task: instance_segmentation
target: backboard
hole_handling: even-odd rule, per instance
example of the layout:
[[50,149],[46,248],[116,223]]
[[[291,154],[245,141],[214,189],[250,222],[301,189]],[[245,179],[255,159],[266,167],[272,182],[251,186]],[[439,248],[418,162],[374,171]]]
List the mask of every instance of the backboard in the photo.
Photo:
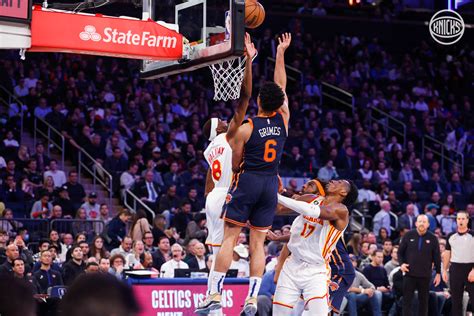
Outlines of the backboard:
[[[183,46],[183,58],[175,61],[156,61],[146,60],[142,62],[141,79],[154,79],[174,74],[190,71],[207,66],[226,59],[232,59],[244,53],[244,40],[245,28],[244,24],[245,8],[244,0],[191,0],[187,1],[179,0],[165,2],[172,3],[170,14],[161,17],[161,21],[157,22],[182,34],[185,39]],[[155,2],[160,0],[143,0],[143,18],[155,20]]]

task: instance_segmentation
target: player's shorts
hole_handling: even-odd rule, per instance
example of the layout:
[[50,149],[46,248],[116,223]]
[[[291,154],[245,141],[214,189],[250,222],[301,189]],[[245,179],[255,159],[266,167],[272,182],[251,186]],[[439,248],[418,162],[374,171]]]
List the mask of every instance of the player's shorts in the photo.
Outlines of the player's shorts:
[[284,306],[292,309],[298,301],[301,295],[302,295],[306,305],[309,301],[318,300],[318,309],[328,311],[329,306],[328,299],[328,285],[330,272],[326,266],[313,265],[300,261],[291,255],[285,262],[279,277],[274,296],[273,304]]
[[229,188],[221,187],[223,188],[218,187],[213,189],[208,195],[206,199],[205,209],[206,213],[206,223],[208,231],[208,236],[206,240],[206,244],[215,247],[220,247],[223,239],[224,233],[224,222],[221,217],[223,208],[227,194]]
[[342,302],[352,284],[355,277],[355,273],[353,274],[344,274],[335,276],[332,281],[338,284],[338,289],[334,291],[329,290],[329,298],[330,308],[334,311],[338,313],[340,309]]
[[272,225],[278,201],[277,195],[278,191],[278,179],[276,175],[263,175],[256,173],[243,171],[240,175],[236,175],[232,185],[227,196],[224,208],[224,220],[228,222],[242,227],[247,226],[247,221],[252,229],[268,230]]

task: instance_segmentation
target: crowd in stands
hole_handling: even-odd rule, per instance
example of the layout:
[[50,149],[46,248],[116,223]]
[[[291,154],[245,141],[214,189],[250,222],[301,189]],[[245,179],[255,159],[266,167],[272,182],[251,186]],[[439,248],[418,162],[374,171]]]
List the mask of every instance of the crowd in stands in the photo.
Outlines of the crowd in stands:
[[[205,216],[202,212],[207,165],[202,152],[208,143],[200,129],[209,117],[231,118],[235,103],[212,102],[212,85],[206,72],[187,73],[155,81],[143,81],[138,78],[139,61],[68,54],[28,54],[26,62],[18,60],[15,52],[1,52],[0,69],[3,84],[24,103],[24,130],[31,129],[35,117],[42,118],[67,138],[66,158],[77,164],[76,148],[83,148],[94,160],[84,158],[91,170],[101,165],[113,176],[113,196],[123,199],[129,189],[157,215],[153,219],[144,207],[133,211],[112,209],[93,192],[87,192],[78,180],[77,171],[64,172],[56,160],[47,155],[45,144],[40,142],[30,149],[23,144],[19,132],[19,103],[13,103],[0,121],[0,199],[2,208],[0,222],[0,272],[31,280],[36,292],[44,294],[49,286],[71,283],[79,274],[93,272],[110,273],[122,279],[126,269],[148,269],[163,277],[174,277],[174,268],[208,269],[213,259],[203,244],[207,235]],[[353,234],[349,242],[355,265],[363,272],[355,280],[371,294],[367,297],[382,304],[391,299],[393,283],[390,276],[397,265],[397,245],[404,233],[413,228],[417,214],[428,214],[431,232],[437,235],[442,247],[445,236],[456,230],[455,213],[462,208],[474,217],[474,145],[472,97],[469,93],[474,68],[472,51],[468,46],[447,55],[424,42],[402,54],[392,52],[376,39],[339,36],[329,41],[320,40],[304,30],[298,19],[289,25],[294,40],[288,51],[288,63],[304,73],[304,85],[290,88],[289,99],[291,117],[289,134],[280,170],[281,175],[286,178],[317,177],[325,181],[340,177],[355,179],[359,187],[359,204],[355,207],[366,215],[367,232]],[[355,111],[349,113],[344,109],[329,108],[320,103],[321,93],[319,79],[351,92],[357,97]],[[254,92],[271,72],[266,58],[275,54],[275,34],[267,30],[256,41],[259,54],[254,66]],[[383,124],[368,120],[373,107],[382,110],[407,124],[407,138],[387,132]],[[20,218],[51,220],[58,219],[78,219],[69,225],[54,227],[48,235],[28,234],[28,228]],[[444,143],[447,155],[456,163],[443,163],[433,151],[421,152],[421,137],[426,134]],[[241,277],[248,276],[246,236],[243,232],[234,252],[233,266]],[[268,272],[272,269],[281,244],[271,241],[268,245]],[[282,219],[276,226],[275,234],[289,234],[289,219]],[[299,192],[297,181],[288,181],[287,192]],[[256,114],[257,104],[252,100],[248,111],[249,117]],[[98,228],[86,220],[102,220],[105,225]],[[349,308],[358,300],[350,293]],[[464,156],[464,166],[458,159],[460,153]]]

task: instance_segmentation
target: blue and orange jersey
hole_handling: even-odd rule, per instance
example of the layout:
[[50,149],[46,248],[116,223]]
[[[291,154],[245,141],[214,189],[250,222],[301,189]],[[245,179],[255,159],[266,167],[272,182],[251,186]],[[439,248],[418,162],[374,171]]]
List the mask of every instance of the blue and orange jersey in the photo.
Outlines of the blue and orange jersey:
[[335,248],[330,257],[329,263],[331,268],[331,279],[336,282],[338,282],[338,279],[346,275],[351,275],[355,274],[355,271],[351,261],[350,260],[348,252],[344,242],[341,237],[337,243]]
[[264,175],[278,175],[278,169],[287,135],[284,119],[280,113],[276,112],[269,117],[257,116],[249,120],[249,124],[253,127],[251,135],[244,148],[243,161],[241,171],[258,173]]

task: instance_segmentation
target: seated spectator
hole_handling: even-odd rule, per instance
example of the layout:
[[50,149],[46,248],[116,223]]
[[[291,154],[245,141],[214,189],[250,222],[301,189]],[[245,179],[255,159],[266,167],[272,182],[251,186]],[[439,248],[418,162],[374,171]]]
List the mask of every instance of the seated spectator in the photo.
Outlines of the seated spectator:
[[36,151],[34,155],[33,154],[32,159],[36,160],[37,164],[37,171],[42,172],[46,171],[49,167],[50,163],[50,159],[45,153],[44,145],[41,142],[36,144]]
[[38,200],[33,204],[30,215],[33,219],[41,218],[44,219],[49,217],[53,206],[51,202],[49,202],[49,194],[45,191],[43,191],[39,196],[39,200]]
[[448,192],[455,195],[462,195],[465,193],[464,190],[464,186],[462,182],[461,183],[461,178],[459,173],[455,172],[456,173],[453,173],[451,177],[451,181],[447,183],[447,192]]
[[[146,163],[146,169],[142,171],[141,176],[143,178],[145,178],[145,174],[150,170],[153,174],[153,182],[158,184],[161,190],[163,190],[165,186],[163,179],[160,172],[156,170],[156,164],[154,160],[153,159],[149,159]],[[161,152],[161,150],[157,147],[153,149],[152,153]]]
[[[261,284],[257,299],[257,307],[259,315],[271,315],[273,303],[273,297],[276,290],[276,284],[274,281],[275,274],[275,270],[266,271],[262,278]],[[209,256],[210,257],[213,255]]]
[[388,239],[384,239],[383,244],[382,242],[383,248],[382,247],[383,254],[383,265],[384,265],[392,259],[391,255],[393,248],[393,243],[390,239],[386,238]]
[[390,261],[386,262],[384,266],[388,276],[389,275],[390,277],[391,272],[396,268],[399,266],[398,255],[398,250],[399,246],[397,245],[393,247],[391,253],[391,257]]
[[6,247],[6,251],[5,253],[6,257],[6,261],[0,266],[0,275],[4,275],[11,276],[13,275],[13,260],[18,258],[20,257],[19,248],[16,244],[12,243]]
[[180,245],[176,243],[171,246],[172,259],[168,261],[161,265],[160,272],[160,277],[163,278],[174,278],[175,273],[175,269],[189,269],[189,267],[187,263],[183,261],[182,260],[184,255],[184,251],[181,245]]
[[120,254],[125,258],[127,258],[128,255],[132,253],[132,249],[133,241],[130,236],[125,236],[122,241],[119,247],[112,250],[111,252],[111,256],[115,255],[116,254]]
[[54,199],[52,205],[53,203],[53,209],[54,211],[54,206],[58,206],[60,207],[65,218],[73,218],[77,210],[71,200],[69,196],[68,187],[65,185],[58,189],[58,198]]
[[125,198],[125,193],[127,190],[132,188],[136,181],[138,181],[139,177],[137,174],[139,169],[138,164],[134,163],[131,163],[128,170],[123,172],[120,177],[120,182],[121,194],[122,198]]
[[155,278],[159,276],[159,272],[157,269],[153,268],[153,259],[151,253],[150,253],[146,251],[140,255],[139,261],[140,263],[135,266],[134,267],[135,270],[139,269],[140,270],[148,270],[154,273],[150,276]]
[[358,202],[365,202],[363,201],[369,202],[376,201],[377,199],[375,192],[372,190],[371,189],[371,182],[368,180],[364,180],[363,186],[364,187],[358,190],[359,193],[358,198]]
[[191,204],[191,212],[195,213],[199,212],[203,210],[204,205],[200,198],[198,196],[198,190],[195,188],[190,188],[186,197],[185,200]]
[[108,225],[112,218],[109,213],[109,209],[107,204],[103,203],[104,204],[100,204],[99,215],[99,220],[102,220],[104,223],[104,225]]
[[[62,273],[61,263],[62,265],[62,263],[58,257],[58,248],[54,245],[50,245],[47,250],[51,253],[51,269],[60,272],[58,273]],[[33,273],[37,271],[41,268],[41,259],[34,264],[32,271]]]
[[436,219],[436,216],[439,209],[439,206],[435,204],[431,204],[431,203],[426,205],[424,210],[429,222],[429,230],[433,233],[438,226],[438,223]]
[[378,169],[374,172],[374,176],[373,180],[378,184],[385,183],[390,183],[392,179],[390,170],[387,168],[386,167],[386,163],[383,161],[382,161],[378,163]]
[[407,229],[409,230],[414,229],[416,220],[415,212],[415,208],[414,204],[410,203],[406,205],[405,209],[405,213],[399,217],[398,226],[399,230],[403,229]]
[[[13,264],[12,268],[13,272],[13,276],[14,278],[23,280],[29,284],[30,284],[31,288],[32,289],[34,294],[39,294],[39,285],[36,279],[32,276],[26,273],[25,264],[24,260],[20,258],[18,258],[13,260]],[[21,293],[23,294],[22,297],[25,293]]]
[[25,198],[25,195],[15,180],[14,176],[10,175],[8,175],[5,180],[5,183],[2,185],[0,195],[0,200],[3,200],[7,205],[12,205],[12,208],[14,208],[13,206],[17,205],[23,202]]
[[109,273],[110,267],[110,259],[104,257],[99,260],[99,272],[104,273]]
[[205,270],[206,268],[206,264],[205,247],[203,243],[199,242],[194,246],[194,255],[188,258],[186,258],[186,262],[189,266],[190,269]]
[[17,148],[20,146],[18,141],[15,138],[14,140],[14,135],[12,131],[10,130],[8,131],[7,132],[6,137],[3,141],[3,143],[4,147],[9,148]]
[[175,186],[175,189],[181,185],[181,180],[178,174],[178,170],[179,168],[178,163],[174,162],[172,163],[171,163],[169,172],[165,173],[163,177],[163,182],[164,180],[165,187],[170,188],[171,186]]
[[49,240],[43,239],[45,240],[41,240],[38,245],[38,249],[39,251],[33,255],[33,259],[35,263],[40,261],[41,254],[43,251],[47,251],[49,248],[50,244]]
[[193,239],[197,239],[201,241],[201,242],[205,242],[207,236],[206,219],[206,215],[203,213],[199,213],[194,216],[194,220],[188,222],[186,229],[185,238],[185,243],[190,240]]
[[90,258],[90,248],[88,243],[85,239],[84,241],[80,241],[78,244],[83,254],[83,260],[85,263],[90,262],[94,262],[96,261],[95,257]]
[[[77,171],[74,170],[69,172],[68,182],[64,183],[67,190],[69,198],[73,206],[73,210],[77,210],[81,205],[81,204],[85,202],[86,193],[84,189],[83,185],[78,182],[78,175]],[[64,211],[64,206],[63,209]]]
[[242,244],[238,245],[234,247],[233,255],[233,259],[229,269],[233,269],[238,270],[238,277],[242,278],[246,277],[245,278],[249,277],[250,272],[249,269],[249,264],[247,260],[245,260],[249,257],[249,253],[248,250],[246,246]]
[[160,188],[158,184],[152,181],[154,176],[152,171],[148,171],[145,176],[143,181],[136,184],[134,190],[139,198],[148,206],[153,210],[157,209],[160,192]]
[[96,262],[89,262],[86,264],[85,273],[88,274],[99,273],[99,264]]
[[371,257],[372,260],[370,265],[366,266],[363,270],[363,273],[366,278],[370,282],[375,286],[375,289],[381,292],[383,296],[384,301],[391,301],[390,286],[388,279],[387,273],[383,266],[383,252],[379,250],[375,250],[375,251]]
[[358,316],[358,310],[362,307],[369,305],[373,315],[382,315],[382,294],[366,277],[366,276],[357,270],[357,259],[354,255],[350,255],[350,259],[355,269],[355,276],[354,280],[345,297],[347,300],[347,304],[349,315],[354,316]]
[[79,208],[76,213],[75,220],[72,225],[72,232],[73,234],[84,233],[87,235],[93,232],[93,227],[92,223],[87,221],[86,212],[83,208]]
[[71,259],[64,264],[63,269],[63,279],[65,285],[71,285],[74,280],[81,274],[83,274],[86,266],[86,264],[83,260],[84,255],[82,250],[80,246],[78,245],[72,247]]
[[143,234],[143,236],[142,240],[144,244],[145,248],[145,251],[152,253],[156,251],[157,249],[158,248],[154,246],[154,238],[152,233],[151,231]]
[[[121,242],[124,238],[126,234],[126,224],[130,221],[131,217],[131,213],[127,209],[123,209],[112,219],[108,225],[106,236],[106,242],[109,248],[107,249],[111,249],[119,246]],[[131,247],[131,241],[130,244]]]
[[126,259],[126,265],[129,269],[133,269],[133,267],[140,264],[140,255],[142,255],[145,251],[144,245],[142,241],[140,240],[135,240],[137,241],[133,241],[132,247],[132,251],[125,257]]
[[43,173],[38,171],[37,164],[36,160],[32,159],[31,159],[27,162],[27,166],[24,170],[24,176],[26,176],[28,180],[32,185],[35,189],[41,187],[42,185],[43,178],[42,174]]
[[170,241],[168,237],[164,236],[163,236],[159,238],[158,246],[158,250],[153,253],[152,252],[153,262],[153,267],[158,270],[161,270],[161,266],[166,262],[170,261],[171,260],[170,247]]
[[160,240],[161,237],[166,236],[165,232],[166,228],[166,218],[163,214],[159,214],[157,215],[156,215],[153,221],[152,233],[153,235],[154,240]]
[[91,257],[95,257],[98,263],[103,258],[107,258],[110,256],[109,252],[105,249],[104,244],[103,238],[101,236],[97,236],[95,237],[94,237],[93,241],[90,247],[90,255]]
[[406,161],[403,166],[402,170],[400,172],[398,177],[398,181],[403,183],[408,182],[412,182],[415,180],[413,171],[411,165],[408,161]]
[[133,219],[132,223],[130,227],[130,236],[132,237],[133,241],[141,241],[146,233],[150,232],[151,234],[151,229],[150,225],[147,220],[145,211],[142,209],[138,209],[134,215],[133,214]]
[[123,151],[118,147],[113,147],[113,153],[111,156],[107,157],[103,165],[106,170],[112,175],[113,179],[113,189],[114,193],[118,191],[120,184],[120,176],[128,167],[128,159],[123,155]]
[[86,214],[86,218],[90,220],[94,220],[98,219],[99,216],[100,206],[97,202],[97,194],[94,192],[90,192],[92,193],[89,193],[87,201],[83,204],[82,203],[81,208],[85,210]]
[[120,253],[118,253],[114,255],[111,255],[110,260],[110,266],[109,273],[113,275],[117,278],[119,279],[123,279],[124,277],[125,259]]
[[53,179],[55,187],[60,187],[64,185],[67,182],[66,177],[64,171],[58,169],[57,162],[55,159],[51,159],[49,165],[49,170],[44,172],[43,177],[46,178],[50,175]]
[[373,231],[378,235],[380,228],[384,228],[387,230],[389,237],[391,234],[391,220],[390,216],[391,206],[389,202],[385,200],[380,203],[381,210],[375,214],[374,218],[373,219]]
[[332,160],[328,160],[324,167],[321,168],[318,172],[318,178],[321,180],[326,182],[339,177],[338,173],[337,173],[336,169],[333,165],[333,161]]
[[455,231],[456,229],[456,219],[450,215],[450,209],[448,205],[443,205],[441,208],[441,214],[436,216],[436,219],[438,223],[438,225],[441,229],[442,233],[446,236]]
[[39,293],[43,294],[47,294],[48,288],[55,286],[64,285],[63,280],[60,272],[52,269],[51,270],[52,258],[50,251],[45,250],[41,252],[40,260],[41,264],[40,269],[33,274],[36,280],[39,285]]
[[183,201],[179,209],[177,210],[173,219],[173,227],[175,227],[177,232],[179,233],[181,238],[184,238],[185,236],[186,229],[189,222],[192,221],[193,217],[191,213],[191,205],[188,201]]

